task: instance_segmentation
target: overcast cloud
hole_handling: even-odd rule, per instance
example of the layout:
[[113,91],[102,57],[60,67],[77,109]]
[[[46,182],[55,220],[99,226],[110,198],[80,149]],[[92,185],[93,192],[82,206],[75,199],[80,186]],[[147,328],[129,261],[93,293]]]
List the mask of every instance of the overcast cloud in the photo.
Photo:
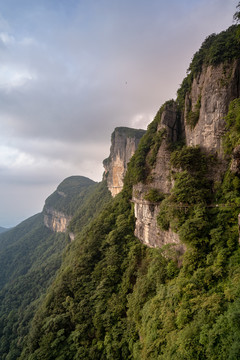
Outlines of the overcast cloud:
[[116,126],[126,126],[140,128],[146,128],[163,102],[176,96],[176,91],[185,75],[192,56],[198,49],[204,39],[213,32],[217,33],[231,25],[238,1],[228,0],[90,0],[86,1],[76,0],[0,0],[0,144],[0,226],[12,226],[42,209],[45,199],[65,177],[73,175],[84,175],[100,182],[103,173],[102,160],[109,155],[110,135]]

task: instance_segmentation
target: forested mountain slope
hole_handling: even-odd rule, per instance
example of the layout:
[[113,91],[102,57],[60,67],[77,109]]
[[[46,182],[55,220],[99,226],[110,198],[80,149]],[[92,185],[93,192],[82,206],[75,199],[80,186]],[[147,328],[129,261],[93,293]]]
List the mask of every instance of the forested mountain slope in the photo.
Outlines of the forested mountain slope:
[[[226,31],[208,38],[193,58],[188,75],[179,89],[177,100],[168,102],[163,105],[140,142],[137,150],[129,163],[123,189],[93,221],[81,230],[75,226],[76,238],[66,253],[59,273],[36,312],[20,359],[134,359],[138,360],[175,359],[240,359],[240,323],[239,318],[240,300],[240,257],[238,221],[240,198],[240,172],[239,167],[240,129],[239,68],[240,50],[238,37],[239,27],[234,25]],[[137,199],[154,215],[149,220],[149,227],[153,218],[157,221],[156,231],[169,237],[160,244],[148,243],[151,247],[143,245],[133,234],[136,230],[134,211]],[[183,245],[181,252],[169,236],[170,229],[178,238],[178,244]],[[143,226],[142,241],[149,238],[149,228]],[[203,142],[200,137],[201,129],[205,129]],[[212,103],[205,101],[208,95]],[[211,77],[215,83],[211,87]],[[75,223],[82,220],[76,217]],[[167,177],[163,171],[167,168]]]
[[[78,187],[74,177],[63,183],[47,201],[43,213],[29,219],[18,227],[0,236],[0,246],[3,265],[1,299],[1,359],[53,360],[90,359],[126,359],[145,360],[168,359],[174,360],[231,359],[240,359],[240,259],[238,218],[240,210],[240,63],[239,26],[235,25],[220,34],[208,37],[193,58],[187,75],[178,91],[177,99],[168,101],[162,106],[140,142],[136,151],[129,163],[122,190],[113,200],[107,188],[107,181],[97,184],[89,182],[89,188],[83,178],[79,177],[82,186]],[[69,240],[69,233],[73,234],[74,242]],[[61,259],[61,251],[66,248]]]
[[[66,179],[61,183],[56,191],[47,199],[43,212],[32,217],[26,220],[8,232],[0,235],[0,262],[1,266],[0,281],[0,359],[15,359],[20,355],[24,337],[28,331],[29,323],[33,316],[34,312],[47,288],[52,282],[61,264],[63,250],[69,246],[70,240],[67,232],[55,232],[44,225],[44,219],[46,207],[59,210],[65,201],[64,211],[69,215],[77,211],[82,212],[88,203],[95,195],[98,199],[98,205],[89,210],[88,216],[82,219],[82,226],[86,225],[94,215],[108,199],[110,195],[105,184],[98,184],[87,178],[78,176],[74,176]],[[64,191],[64,196],[58,194],[59,191]]]
[[9,229],[2,227],[0,227],[0,233],[2,233],[8,231]]

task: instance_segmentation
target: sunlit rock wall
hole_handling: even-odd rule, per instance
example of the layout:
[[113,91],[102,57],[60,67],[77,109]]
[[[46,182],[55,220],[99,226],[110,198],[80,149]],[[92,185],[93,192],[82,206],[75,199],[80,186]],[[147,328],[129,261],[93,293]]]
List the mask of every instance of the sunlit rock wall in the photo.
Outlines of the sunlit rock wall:
[[69,216],[67,216],[63,213],[49,208],[45,208],[44,215],[44,222],[45,226],[51,229],[52,231],[57,232],[66,232],[68,226],[70,221],[71,221],[71,217]]
[[123,187],[123,180],[127,169],[127,165],[136,150],[138,145],[141,138],[145,132],[144,130],[140,130],[123,127],[117,127],[112,134],[111,141],[110,156],[102,162],[105,169],[105,175],[104,175],[107,180],[108,189],[109,189],[113,197],[117,195],[121,191]]
[[[185,111],[184,116],[186,139],[187,145],[199,145],[203,148],[212,153],[222,154],[222,136],[225,130],[225,122],[224,118],[227,114],[230,101],[240,96],[240,65],[239,61],[235,61],[227,65],[222,63],[218,66],[209,66],[204,68],[200,75],[193,79],[190,94],[187,95],[185,101]],[[194,129],[187,125],[187,115],[190,110],[195,111],[198,100],[200,103],[199,119]]]

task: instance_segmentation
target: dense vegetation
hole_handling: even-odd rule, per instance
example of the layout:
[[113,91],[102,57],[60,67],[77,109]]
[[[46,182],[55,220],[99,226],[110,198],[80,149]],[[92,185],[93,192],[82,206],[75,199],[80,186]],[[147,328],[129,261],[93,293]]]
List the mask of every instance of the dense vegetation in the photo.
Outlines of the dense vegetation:
[[47,198],[45,204],[45,208],[50,208],[54,205],[54,209],[58,211],[62,212],[67,215],[73,215],[77,211],[79,207],[85,200],[92,191],[93,187],[96,183],[88,178],[81,176],[72,176],[67,178],[57,187],[56,191]]
[[186,94],[190,92],[193,79],[199,74],[201,73],[203,66],[211,65],[216,66],[220,64],[224,64],[226,66],[234,60],[240,57],[239,34],[239,25],[233,25],[224,31],[219,34],[213,34],[207,37],[200,48],[193,57],[188,70],[188,75],[184,79],[177,93],[177,102],[181,110],[184,106],[185,98]]
[[221,32],[220,34],[212,34],[206,38],[198,52],[196,52],[189,67],[189,72],[191,72],[193,77],[201,72],[203,65],[219,65],[217,64],[228,62],[239,57],[240,53],[239,44],[238,40],[236,36],[238,25],[233,25],[226,30]]
[[165,197],[165,194],[161,193],[159,190],[155,188],[151,188],[151,190],[150,188],[144,196],[144,199],[153,203],[161,202]]
[[0,226],[0,233],[2,233],[8,231],[10,229],[5,228]]
[[234,148],[238,145],[240,145],[240,100],[239,98],[232,101],[229,107],[229,111],[227,116],[226,117],[226,127],[228,131],[226,133],[224,137],[224,145],[225,151],[227,154],[231,154]]
[[[152,249],[143,245],[134,236],[134,214],[131,202],[132,186],[139,181],[147,182],[150,171],[155,165],[157,153],[165,134],[159,127],[161,115],[167,103],[161,108],[140,142],[138,149],[129,164],[122,191],[116,198],[111,199],[105,183],[89,184],[91,191],[84,191],[79,199],[82,203],[75,204],[76,195],[72,199],[76,211],[69,228],[76,234],[75,241],[66,246],[61,264],[57,255],[58,266],[53,261],[56,249],[64,238],[57,239],[48,230],[42,228],[41,214],[20,225],[19,230],[31,261],[28,265],[18,259],[16,242],[19,236],[13,231],[0,236],[0,249],[10,260],[10,264],[17,264],[16,272],[7,267],[1,276],[5,285],[0,293],[1,304],[1,358],[8,360],[69,360],[73,359],[116,360],[126,359],[143,360],[227,360],[240,359],[240,257],[238,223],[240,196],[240,175],[232,171],[230,156],[234,148],[240,144],[240,98],[231,103],[226,120],[226,134],[224,138],[224,147],[228,166],[220,181],[213,176],[218,159],[203,153],[200,147],[188,147],[179,142],[176,146],[168,146],[171,153],[171,175],[174,184],[170,194],[163,195],[156,189],[151,189],[145,194],[147,201],[159,203],[158,224],[165,232],[170,228],[177,233],[186,250],[183,255],[174,250],[171,244],[160,249]],[[208,50],[218,48],[219,40],[214,36],[208,39]],[[204,53],[205,46],[198,57],[200,66],[206,61]],[[59,205],[59,197],[67,199],[60,193],[54,198]],[[53,272],[49,271],[48,266],[55,266]],[[218,38],[228,39],[226,33]],[[59,188],[60,192],[66,193],[66,189]],[[56,268],[61,265],[60,269],[56,276]],[[39,249],[46,246],[45,252]]]
[[65,235],[61,234],[54,234],[43,225],[43,219],[42,214],[38,214],[24,222],[12,230],[3,234],[0,238],[0,243],[3,236],[6,241],[5,245],[1,247],[0,256],[1,269],[0,280],[0,359],[15,359],[20,355],[24,337],[28,331],[29,322],[32,318],[41,296],[45,292],[46,288],[52,281],[55,274],[61,263],[61,254],[66,245]]
[[[61,271],[36,314],[21,359],[164,359],[237,359],[240,355],[239,339],[240,335],[239,325],[240,257],[237,220],[240,195],[240,178],[227,169],[221,184],[209,180],[207,175],[216,160],[203,154],[199,148],[183,147],[172,153],[171,160],[175,184],[170,195],[162,201],[160,226],[170,226],[178,232],[181,240],[186,246],[186,252],[182,258],[170,247],[155,249],[147,248],[133,237],[134,217],[129,198],[131,171],[136,171],[138,156],[133,157],[126,177],[124,190],[104,209],[96,219],[81,232],[67,254]],[[228,137],[236,130],[233,125],[229,129]],[[236,120],[240,113],[235,113]]]
[[[24,339],[29,330],[29,324],[33,317],[35,311],[41,302],[41,298],[45,293],[47,288],[52,282],[57,272],[61,265],[63,250],[68,248],[69,240],[66,234],[58,233],[54,233],[43,225],[43,213],[34,216],[23,222],[16,227],[0,236],[0,262],[1,266],[0,281],[0,358],[8,360],[18,358],[21,352],[24,343]],[[68,206],[69,209],[76,208],[80,215],[81,221],[77,222],[73,217],[73,229],[82,227],[89,223],[94,215],[98,213],[110,197],[105,182],[97,184],[89,179],[82,177],[71,177],[64,180],[59,186],[56,192],[47,199],[47,205],[53,208],[59,209],[59,200],[63,198],[65,202],[69,201]],[[64,192],[64,196],[58,194],[58,191]]]
[[111,195],[107,187],[106,181],[102,181],[102,182],[97,184],[91,188],[91,191],[79,208],[76,212],[72,219],[68,228],[72,232],[76,233],[80,232],[87,223],[90,223],[93,218],[96,217],[103,208],[105,204],[109,202],[111,198]]

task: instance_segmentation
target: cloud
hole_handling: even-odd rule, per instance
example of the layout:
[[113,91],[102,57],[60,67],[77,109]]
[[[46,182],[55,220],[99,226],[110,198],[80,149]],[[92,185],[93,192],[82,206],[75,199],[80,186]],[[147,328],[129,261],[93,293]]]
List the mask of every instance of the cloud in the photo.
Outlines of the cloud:
[[15,42],[15,38],[11,35],[9,35],[9,34],[5,32],[1,32],[0,35],[0,40],[3,44],[7,45],[9,44],[13,44]]
[[8,65],[3,65],[0,70],[0,89],[5,90],[8,94],[12,89],[24,86],[27,82],[32,80],[34,79],[34,75],[32,74],[26,69],[19,67]]
[[18,168],[23,166],[27,166],[28,167],[32,165],[34,161],[32,156],[29,154],[24,153],[19,151],[18,149],[3,145],[0,145],[0,166],[7,168]]

